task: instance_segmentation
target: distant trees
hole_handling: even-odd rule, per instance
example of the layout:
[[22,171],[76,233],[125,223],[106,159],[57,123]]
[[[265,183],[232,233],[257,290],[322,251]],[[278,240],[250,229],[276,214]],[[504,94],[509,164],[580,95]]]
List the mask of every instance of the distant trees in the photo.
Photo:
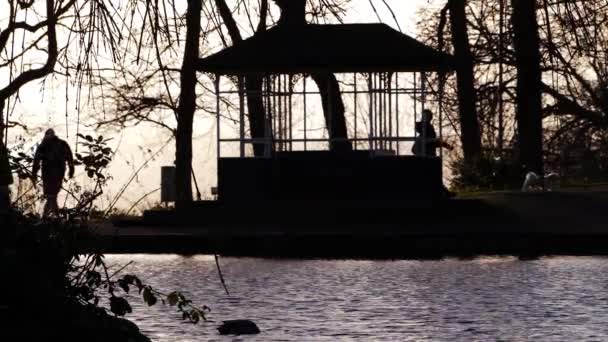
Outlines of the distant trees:
[[[491,164],[497,161],[516,164],[513,175],[520,175],[526,170],[542,170],[544,164],[553,171],[558,171],[569,150],[568,145],[576,141],[578,146],[596,151],[595,156],[608,147],[606,136],[607,124],[606,67],[608,44],[608,2],[604,0],[574,1],[527,1],[516,3],[512,1],[468,0],[465,10],[467,31],[473,64],[473,81],[482,150],[482,158]],[[447,7],[441,7],[445,13],[428,11],[420,27],[424,38],[438,45],[440,41],[436,35],[443,22],[452,31],[452,22],[446,20]],[[448,122],[462,126],[459,110],[459,83],[451,78],[447,81],[444,107]],[[448,40],[446,49],[457,55],[455,43]],[[454,135],[463,140],[464,131],[454,126]],[[489,168],[490,177],[496,174],[496,168]],[[467,179],[473,182],[481,177],[475,175]],[[437,1],[443,6],[447,1]]]
[[606,161],[608,156],[608,25],[608,0],[590,0],[585,1],[548,5],[544,14],[550,24],[544,27],[551,39],[545,46],[550,72],[541,85],[546,99],[544,110],[545,121],[550,120],[554,123],[545,135],[545,143],[548,153],[549,161],[560,160],[566,164],[570,163],[579,168],[581,164],[571,158],[570,153],[577,154],[576,150],[586,150],[590,161],[605,174],[608,169]]

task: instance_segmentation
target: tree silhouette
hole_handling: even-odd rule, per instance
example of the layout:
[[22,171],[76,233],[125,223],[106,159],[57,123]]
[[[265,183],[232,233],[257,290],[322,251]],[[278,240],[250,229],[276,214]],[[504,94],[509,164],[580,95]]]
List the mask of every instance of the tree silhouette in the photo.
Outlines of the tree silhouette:
[[183,64],[180,73],[180,91],[176,137],[176,208],[182,208],[192,201],[192,128],[194,115],[196,108],[196,93],[197,75],[195,67],[199,57],[200,46],[201,18],[201,0],[188,0],[188,5],[186,13],[186,40],[184,50]]
[[[443,44],[443,32],[446,21],[447,12],[449,12],[451,31],[451,39],[457,64],[457,95],[459,107],[460,135],[465,164],[472,169],[481,157],[481,139],[476,106],[477,98],[474,86],[474,61],[470,46],[467,25],[467,20],[466,11],[467,1],[449,0],[441,12],[439,28],[439,38]],[[441,51],[444,48],[440,46]]]
[[515,59],[517,70],[517,106],[518,146],[522,167],[527,171],[533,171],[539,174],[543,174],[543,136],[541,90],[541,69],[540,42],[536,10],[537,6],[536,1],[524,0],[512,0],[512,9],[511,20],[513,28],[514,40]]
[[[244,78],[245,84],[248,112],[248,116],[252,138],[257,139],[265,137],[265,110],[261,93],[263,80],[261,75],[249,75]],[[233,44],[240,43],[243,39],[241,33],[229,7],[225,0],[216,0],[216,5],[219,13],[227,29]],[[259,11],[259,20],[255,34],[266,31],[266,22],[268,11],[268,0],[262,0]],[[264,146],[260,144],[253,144],[253,151],[255,156],[264,156]]]
[[[330,145],[330,150],[351,151],[352,147],[351,143],[347,141],[348,137],[345,116],[345,110],[338,82],[334,74],[328,73],[314,72],[310,75],[315,82],[321,94],[324,115],[330,138],[332,142]],[[274,0],[277,5],[281,10],[281,17],[278,23],[279,27],[296,29],[302,25],[306,25],[306,0]]]

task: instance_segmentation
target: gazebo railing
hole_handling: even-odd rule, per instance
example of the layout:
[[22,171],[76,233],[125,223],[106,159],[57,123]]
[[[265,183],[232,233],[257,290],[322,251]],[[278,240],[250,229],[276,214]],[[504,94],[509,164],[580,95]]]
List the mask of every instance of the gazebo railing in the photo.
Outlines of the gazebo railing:
[[[308,143],[308,145],[315,143],[324,143],[328,145],[338,142],[349,142],[353,144],[361,143],[380,142],[407,143],[412,143],[419,139],[415,137],[370,137],[368,138],[350,138],[346,139],[334,138],[310,138],[276,139],[254,138],[246,138],[242,139],[236,138],[223,138],[219,140],[220,148],[222,144],[239,144],[239,157],[244,158],[248,157],[255,158],[255,155],[248,155],[245,153],[247,145],[251,146],[256,145],[260,145],[264,146],[264,156],[258,156],[264,158],[268,158],[272,157],[273,153],[280,152],[309,151],[319,151],[324,149],[307,148],[307,144],[303,149],[281,149],[277,148],[278,145],[287,146],[294,143]],[[397,155],[401,155],[397,149],[383,148],[369,148],[365,149],[359,148],[354,148],[353,151],[365,151],[370,153],[370,156],[376,156],[378,151],[393,151]],[[222,156],[220,151],[218,156]],[[382,146],[380,143],[378,146]]]

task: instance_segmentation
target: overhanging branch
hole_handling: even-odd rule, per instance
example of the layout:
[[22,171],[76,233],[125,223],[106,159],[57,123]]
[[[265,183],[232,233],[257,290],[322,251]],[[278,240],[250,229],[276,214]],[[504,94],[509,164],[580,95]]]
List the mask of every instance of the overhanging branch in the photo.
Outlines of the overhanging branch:
[[572,115],[581,119],[583,119],[593,123],[601,127],[605,127],[608,126],[608,121],[602,113],[590,110],[585,108],[573,100],[570,99],[551,87],[541,82],[541,87],[543,92],[553,97],[557,101],[556,105],[549,107],[552,114],[557,115]]
[[[47,19],[43,22],[47,28],[48,50],[47,59],[45,63],[42,67],[28,70],[19,75],[5,87],[0,90],[0,99],[6,99],[18,92],[21,87],[30,82],[43,77],[53,72],[54,67],[58,56],[56,29],[57,20],[59,13],[64,13],[75,0],[71,0],[67,5],[63,7],[56,13],[54,11],[54,0],[46,0],[46,7]],[[4,34],[5,30],[1,33]]]

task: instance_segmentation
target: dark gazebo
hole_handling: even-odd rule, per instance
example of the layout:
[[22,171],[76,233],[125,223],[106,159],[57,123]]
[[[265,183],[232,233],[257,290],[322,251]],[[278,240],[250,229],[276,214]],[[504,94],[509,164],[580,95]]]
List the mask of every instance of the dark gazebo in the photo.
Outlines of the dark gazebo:
[[352,24],[324,25],[309,24],[296,27],[276,27],[256,35],[199,61],[199,71],[223,75],[243,75],[249,73],[276,74],[303,74],[322,71],[336,73],[423,72],[451,71],[453,67],[452,57],[436,50],[384,24]]
[[[453,69],[453,58],[383,24],[308,25],[295,27],[276,27],[200,60],[197,69],[214,76],[217,101],[218,200],[225,205],[253,204],[268,206],[296,202],[368,203],[396,205],[439,198],[442,193],[442,163],[440,157],[421,157],[411,155],[411,146],[416,137],[414,125],[423,109],[427,108],[427,72],[445,73]],[[328,98],[337,94],[310,85],[310,75],[333,74],[338,78],[347,137],[332,137],[328,120],[323,128],[314,127],[316,111],[310,100],[312,96]],[[251,114],[245,100],[247,96],[260,96],[264,104],[263,135],[254,136],[247,119]],[[262,79],[260,89],[247,89],[245,80],[252,75]],[[353,148],[338,151],[332,148],[336,142],[346,143]],[[438,111],[439,128],[442,120],[440,100],[433,108]],[[224,105],[238,100],[238,110]],[[253,152],[253,146],[263,146],[263,154]],[[327,115],[335,115],[332,111],[323,108]]]

